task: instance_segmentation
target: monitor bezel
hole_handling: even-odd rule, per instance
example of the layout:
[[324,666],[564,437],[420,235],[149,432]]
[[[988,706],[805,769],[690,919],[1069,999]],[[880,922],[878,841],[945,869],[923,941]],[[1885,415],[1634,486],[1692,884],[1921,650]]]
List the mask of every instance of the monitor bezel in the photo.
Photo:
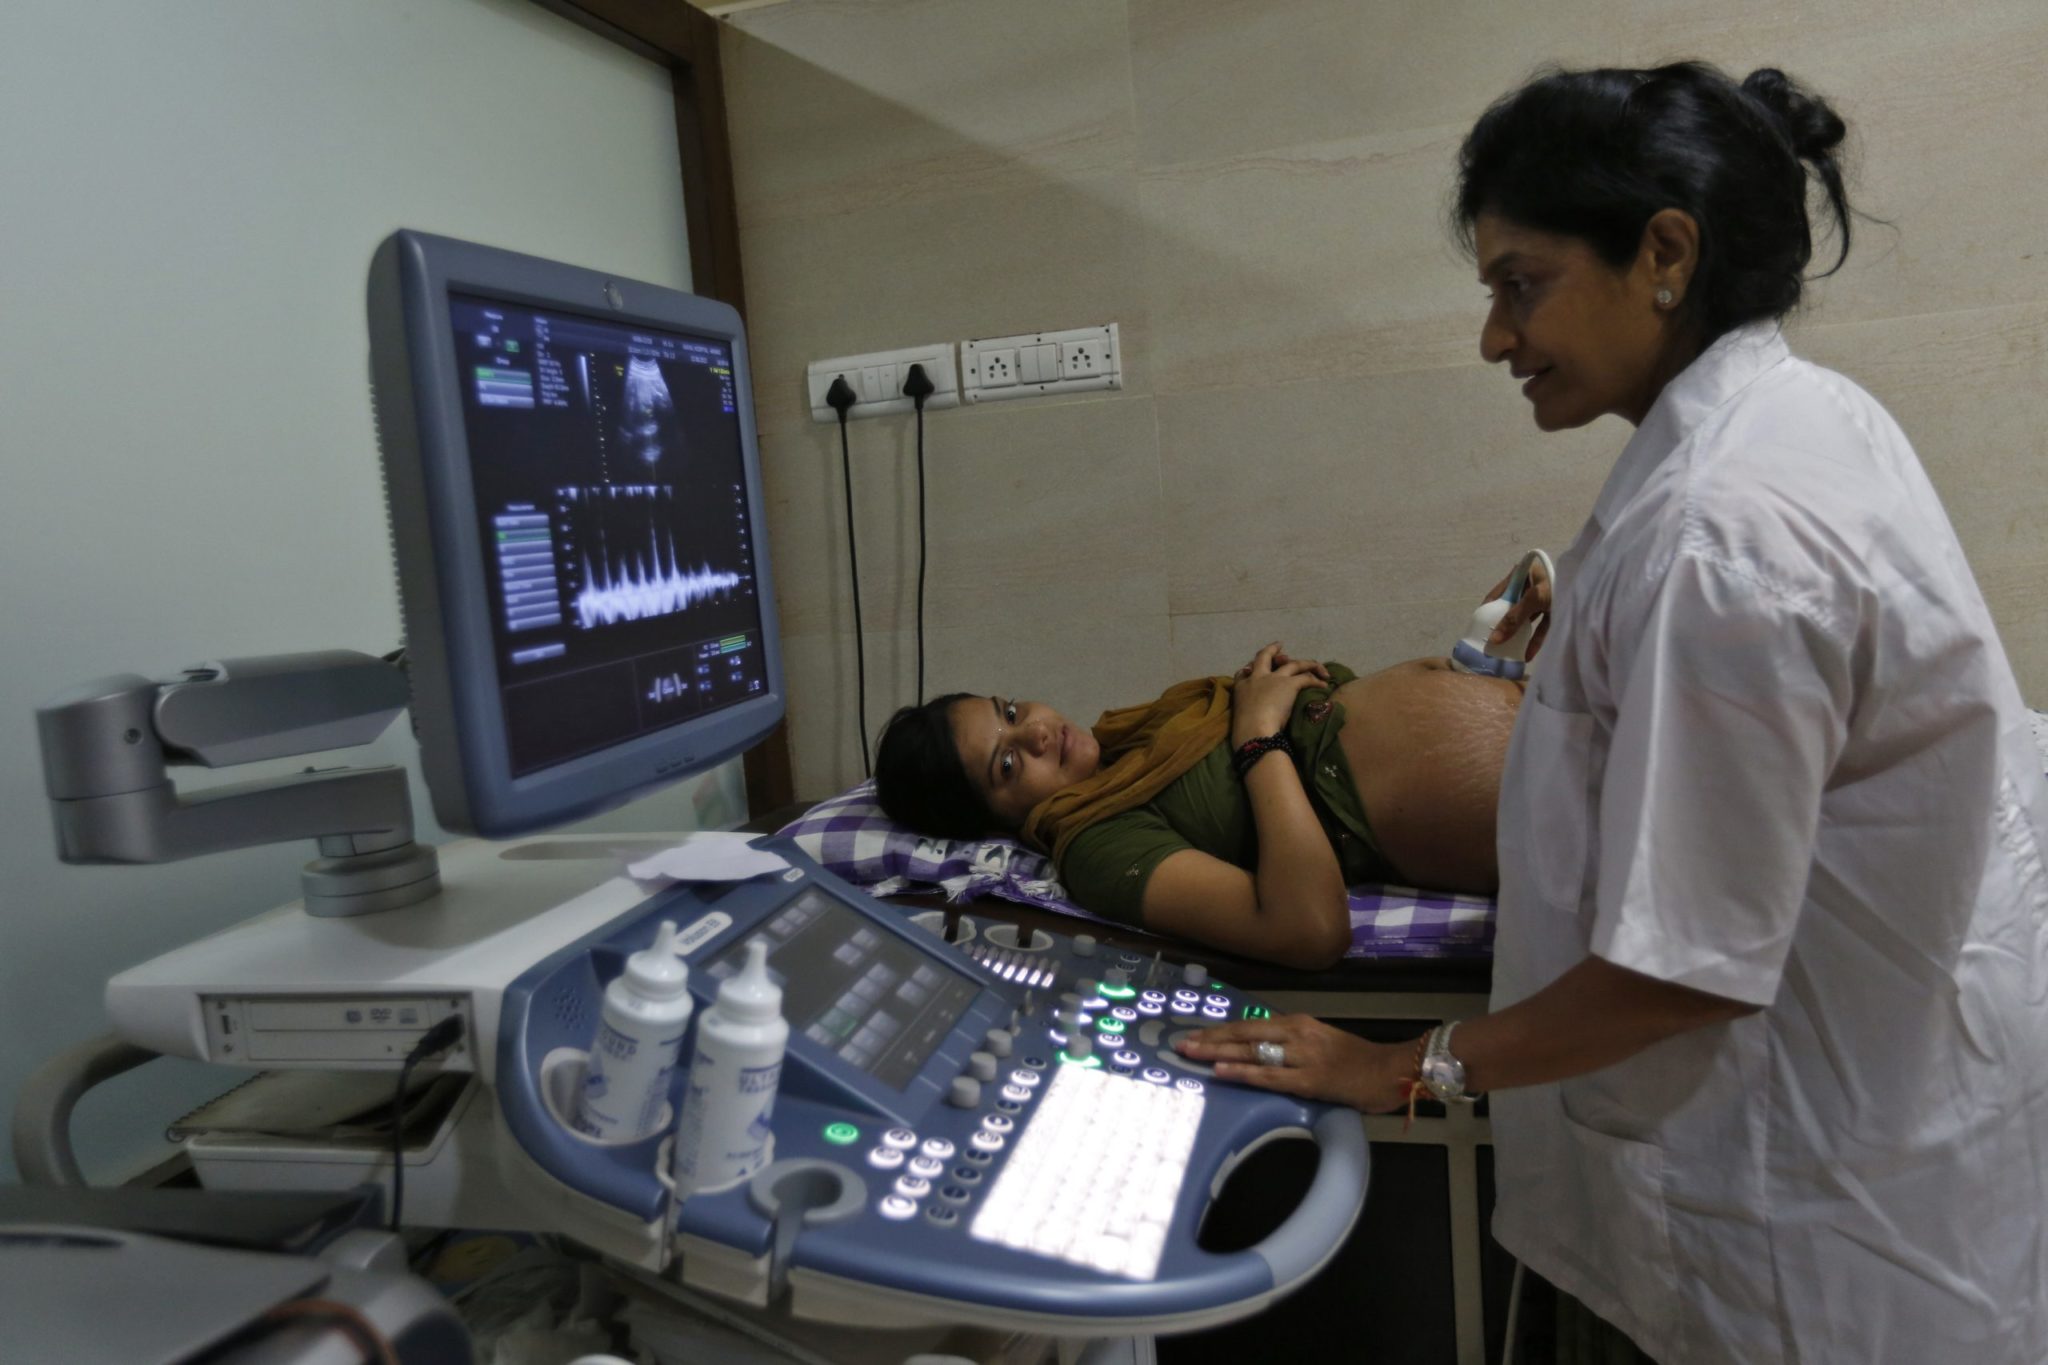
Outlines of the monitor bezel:
[[[414,706],[414,724],[436,817],[450,831],[509,837],[602,812],[728,760],[766,737],[783,718],[786,701],[745,326],[730,305],[650,283],[454,239],[402,229],[384,242],[373,261],[369,291],[372,375]],[[764,695],[517,776],[512,769],[493,631],[489,578],[479,526],[450,302],[454,294],[719,342],[730,347],[767,686]]]

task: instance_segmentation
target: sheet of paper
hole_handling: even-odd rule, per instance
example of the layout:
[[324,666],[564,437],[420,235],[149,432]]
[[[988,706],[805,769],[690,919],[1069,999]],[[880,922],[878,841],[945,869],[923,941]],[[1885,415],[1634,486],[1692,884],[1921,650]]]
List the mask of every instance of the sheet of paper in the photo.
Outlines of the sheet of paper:
[[732,832],[707,831],[689,834],[681,842],[654,855],[629,863],[627,873],[637,881],[665,880],[693,882],[734,882],[786,869],[789,863],[777,854],[748,847],[750,840],[758,836]]

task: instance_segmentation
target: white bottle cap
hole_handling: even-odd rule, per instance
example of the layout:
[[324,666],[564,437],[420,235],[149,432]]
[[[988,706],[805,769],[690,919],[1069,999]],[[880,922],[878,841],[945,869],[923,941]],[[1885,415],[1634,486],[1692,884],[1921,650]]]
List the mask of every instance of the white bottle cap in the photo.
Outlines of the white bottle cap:
[[634,990],[644,998],[659,1000],[675,999],[687,992],[688,968],[676,953],[676,924],[672,921],[662,921],[653,945],[628,957],[625,973]]
[[783,992],[767,972],[768,943],[756,937],[747,944],[747,958],[744,968],[721,984],[717,997],[717,1008],[722,1015],[739,1022],[760,1023],[780,1018]]

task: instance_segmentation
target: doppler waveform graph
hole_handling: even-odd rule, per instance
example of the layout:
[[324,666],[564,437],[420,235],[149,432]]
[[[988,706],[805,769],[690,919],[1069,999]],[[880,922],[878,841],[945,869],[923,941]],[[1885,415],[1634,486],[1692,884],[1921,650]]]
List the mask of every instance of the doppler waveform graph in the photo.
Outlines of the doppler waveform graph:
[[573,528],[574,545],[568,557],[574,579],[570,608],[576,626],[585,630],[677,614],[704,603],[727,599],[751,579],[743,566],[715,566],[706,559],[691,565],[679,547],[674,489],[660,485],[614,485],[597,488],[560,490],[558,508],[563,522]]

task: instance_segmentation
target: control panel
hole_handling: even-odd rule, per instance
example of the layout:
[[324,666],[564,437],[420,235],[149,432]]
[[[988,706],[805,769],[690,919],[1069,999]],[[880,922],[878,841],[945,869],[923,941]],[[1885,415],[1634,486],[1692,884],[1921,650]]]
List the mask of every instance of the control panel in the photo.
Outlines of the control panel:
[[[860,1322],[971,1321],[1062,1332],[1187,1330],[1251,1313],[1311,1275],[1341,1244],[1364,1201],[1368,1157],[1356,1113],[1216,1081],[1211,1068],[1179,1056],[1173,1044],[1183,1032],[1268,1011],[1204,971],[1102,946],[1092,938],[1020,930],[953,945],[816,866],[791,844],[764,841],[792,863],[791,873],[732,887],[674,887],[523,973],[506,991],[499,1019],[497,1087],[504,1125],[526,1160],[576,1197],[672,1233],[684,1282],[761,1303],[788,1291],[799,1316]],[[562,1121],[605,985],[662,919],[716,925],[689,954],[692,989],[704,1005],[754,937],[766,937],[792,1032],[773,1118],[773,1161],[749,1181],[675,1203],[661,1173],[664,1135],[610,1146],[582,1137]],[[1218,1255],[1196,1244],[1203,1214],[1231,1168],[1252,1149],[1279,1135],[1308,1136],[1321,1148],[1315,1184],[1276,1232],[1255,1248]],[[670,1098],[679,1105],[687,1077],[679,1070]]]

